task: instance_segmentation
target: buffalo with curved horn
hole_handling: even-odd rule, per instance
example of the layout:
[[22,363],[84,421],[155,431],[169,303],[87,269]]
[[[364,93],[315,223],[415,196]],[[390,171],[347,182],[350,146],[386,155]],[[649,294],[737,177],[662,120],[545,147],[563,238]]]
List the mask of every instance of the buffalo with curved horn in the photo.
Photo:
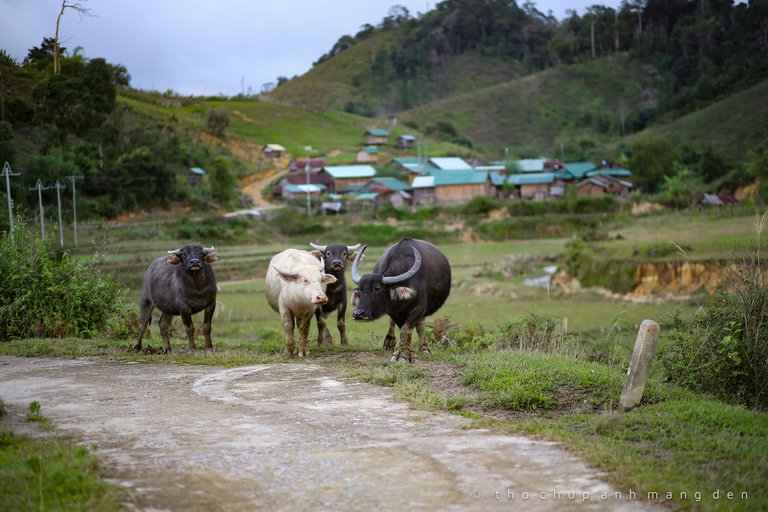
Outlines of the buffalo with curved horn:
[[157,257],[148,267],[143,278],[140,300],[140,313],[138,338],[133,350],[140,351],[142,347],[142,339],[146,328],[151,322],[151,313],[156,308],[162,312],[159,323],[164,353],[172,353],[169,338],[170,327],[173,316],[180,315],[186,328],[189,349],[195,349],[194,335],[195,331],[191,315],[204,310],[203,331],[205,338],[205,348],[213,348],[211,337],[211,323],[216,305],[217,286],[214,272],[210,264],[219,259],[213,247],[208,248],[198,245],[187,245],[176,250],[168,251],[166,256]]
[[314,311],[318,329],[317,344],[332,344],[333,340],[327,325],[327,318],[333,311],[337,311],[337,326],[340,336],[340,343],[344,345],[348,344],[345,328],[345,316],[347,305],[347,283],[344,275],[347,262],[353,261],[361,244],[350,246],[342,244],[335,244],[317,245],[310,242],[310,246],[314,249],[313,254],[321,256],[324,262],[324,270],[326,274],[334,275],[336,282],[328,284],[325,291],[328,300]]
[[443,253],[431,243],[421,240],[405,238],[385,251],[374,267],[373,273],[361,276],[359,272],[359,263],[367,247],[365,245],[355,259],[351,272],[352,279],[358,286],[353,295],[353,304],[357,306],[353,313],[353,319],[360,321],[368,321],[375,320],[386,314],[400,329],[400,338],[392,356],[391,361],[407,360],[412,363],[414,352],[411,341],[413,328],[418,329],[422,345],[426,343],[423,337],[423,321],[425,317],[433,314],[444,304],[450,292],[451,284],[451,270],[449,262]]

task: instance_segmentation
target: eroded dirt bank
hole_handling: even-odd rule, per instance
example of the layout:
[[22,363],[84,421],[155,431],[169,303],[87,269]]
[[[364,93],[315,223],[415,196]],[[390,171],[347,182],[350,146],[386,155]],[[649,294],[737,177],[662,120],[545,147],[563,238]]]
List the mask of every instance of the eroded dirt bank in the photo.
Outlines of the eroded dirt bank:
[[345,378],[330,368],[300,364],[259,365],[229,369],[145,363],[125,363],[94,359],[77,360],[0,357],[0,395],[10,409],[10,424],[17,429],[31,428],[22,419],[30,402],[39,401],[44,415],[52,420],[57,433],[68,434],[83,445],[99,444],[98,455],[109,478],[126,488],[126,508],[141,510],[507,510],[524,506],[525,510],[651,510],[653,505],[630,499],[625,488],[620,502],[596,470],[587,467],[556,444],[468,429],[466,419],[446,414],[418,411],[393,398],[391,390]]

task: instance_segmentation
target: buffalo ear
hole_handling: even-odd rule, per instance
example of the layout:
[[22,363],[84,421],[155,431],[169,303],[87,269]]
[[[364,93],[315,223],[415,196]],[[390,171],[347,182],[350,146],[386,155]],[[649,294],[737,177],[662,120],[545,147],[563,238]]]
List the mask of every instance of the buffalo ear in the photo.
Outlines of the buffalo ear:
[[359,289],[355,289],[352,291],[351,304],[353,306],[357,306],[359,302],[361,294],[360,293]]
[[402,301],[409,300],[415,297],[417,293],[414,289],[407,287],[395,287],[390,290],[392,300],[398,300]]
[[350,261],[354,261],[357,255],[357,254],[356,250],[355,252],[350,252],[347,256],[347,260]]
[[175,254],[169,254],[166,258],[166,264],[177,265],[181,263],[181,259]]
[[204,261],[211,263],[220,259],[217,253],[213,252],[208,252],[204,257]]
[[322,274],[321,283],[324,284],[329,284],[334,283],[338,280],[337,279],[336,277],[330,274],[326,274],[324,273]]
[[319,250],[314,250],[309,252],[319,260],[322,260],[323,256],[323,252]]

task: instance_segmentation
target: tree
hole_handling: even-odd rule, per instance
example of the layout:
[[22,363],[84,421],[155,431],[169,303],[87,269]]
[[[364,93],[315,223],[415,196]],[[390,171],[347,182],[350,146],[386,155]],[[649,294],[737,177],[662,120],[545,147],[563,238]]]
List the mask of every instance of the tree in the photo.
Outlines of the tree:
[[220,107],[209,109],[207,113],[206,130],[218,137],[222,137],[224,134],[230,122],[230,117],[226,109]]
[[236,197],[237,184],[235,179],[230,171],[228,159],[220,156],[213,161],[210,174],[211,192],[212,198],[222,207],[227,208],[231,205]]
[[654,191],[659,187],[664,176],[672,176],[676,157],[674,148],[671,143],[664,139],[645,139],[639,141],[632,146],[630,161],[630,167],[633,171],[635,176],[635,185],[647,192]]
[[59,33],[61,19],[66,9],[72,9],[78,12],[81,16],[85,15],[90,16],[91,14],[89,9],[84,7],[80,2],[71,2],[68,0],[63,0],[62,3],[61,9],[57,17],[53,51],[53,74],[57,75],[61,73],[60,62]]

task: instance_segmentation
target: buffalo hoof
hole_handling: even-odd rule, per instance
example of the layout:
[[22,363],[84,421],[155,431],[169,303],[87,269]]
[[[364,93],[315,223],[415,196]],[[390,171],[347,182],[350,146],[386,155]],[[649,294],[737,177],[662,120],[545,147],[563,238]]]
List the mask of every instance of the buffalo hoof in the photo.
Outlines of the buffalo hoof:
[[431,351],[429,347],[428,346],[424,346],[419,348],[420,352],[424,354],[431,354]]
[[412,357],[408,357],[401,355],[394,355],[390,358],[390,362],[401,362],[399,361],[413,363],[414,361]]

